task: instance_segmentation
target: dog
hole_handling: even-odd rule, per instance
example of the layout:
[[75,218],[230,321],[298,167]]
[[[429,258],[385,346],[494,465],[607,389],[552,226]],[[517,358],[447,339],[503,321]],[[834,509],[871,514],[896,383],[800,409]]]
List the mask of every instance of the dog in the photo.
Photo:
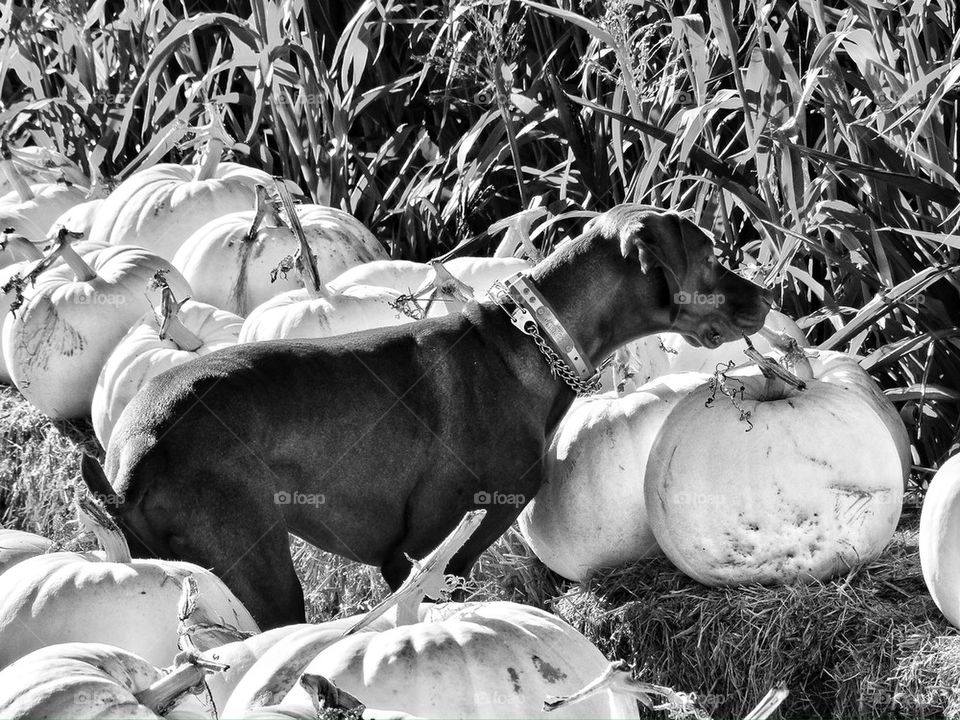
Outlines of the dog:
[[[380,568],[385,581],[395,590],[411,571],[408,557],[421,558],[438,545],[468,510],[485,507],[485,520],[448,565],[447,573],[466,576],[478,556],[508,529],[542,483],[542,459],[549,437],[577,394],[557,375],[533,339],[516,328],[497,302],[470,300],[459,313],[399,326],[315,340],[285,340],[236,345],[170,370],[151,381],[135,396],[116,426],[103,469],[92,457],[82,461],[82,477],[115,517],[136,555],[188,560],[214,570],[239,597],[264,629],[304,621],[304,599],[289,551],[288,530],[327,551]],[[564,240],[527,275],[591,365],[629,341],[648,334],[675,330],[692,343],[712,347],[759,330],[771,305],[771,293],[723,267],[715,260],[711,238],[677,213],[624,204],[591,220],[581,236]]]

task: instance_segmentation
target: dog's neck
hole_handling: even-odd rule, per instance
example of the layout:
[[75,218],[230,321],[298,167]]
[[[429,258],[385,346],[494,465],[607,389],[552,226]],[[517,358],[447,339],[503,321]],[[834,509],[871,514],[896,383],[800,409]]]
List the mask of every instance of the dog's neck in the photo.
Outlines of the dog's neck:
[[669,311],[662,308],[660,277],[654,272],[645,276],[620,254],[616,244],[595,235],[567,242],[531,270],[530,276],[532,281],[552,306],[568,333],[579,343],[594,365],[598,364],[617,348],[640,336],[669,330]]

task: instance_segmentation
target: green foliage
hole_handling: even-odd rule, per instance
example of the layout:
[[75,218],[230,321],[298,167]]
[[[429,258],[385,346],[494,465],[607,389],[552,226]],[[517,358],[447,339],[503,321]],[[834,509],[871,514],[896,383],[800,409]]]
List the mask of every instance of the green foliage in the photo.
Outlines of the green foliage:
[[742,0],[637,3],[621,0],[362,1],[345,23],[302,0],[255,2],[253,15],[172,12],[159,3],[125,3],[118,12],[107,5],[19,0],[0,21],[1,131],[15,140],[53,143],[104,177],[117,177],[161,159],[183,160],[185,135],[209,99],[224,105],[227,125],[249,162],[294,179],[311,198],[350,210],[389,243],[395,257],[431,258],[471,237],[490,249],[489,225],[527,209],[546,208],[531,234],[544,249],[578,228],[589,214],[628,200],[675,207],[716,233],[723,258],[778,291],[780,302],[818,344],[864,354],[866,366],[903,406],[921,467],[937,466],[956,446],[960,371],[956,262],[960,251],[957,106],[959,76],[957,11],[951,0],[809,0],[764,4]]

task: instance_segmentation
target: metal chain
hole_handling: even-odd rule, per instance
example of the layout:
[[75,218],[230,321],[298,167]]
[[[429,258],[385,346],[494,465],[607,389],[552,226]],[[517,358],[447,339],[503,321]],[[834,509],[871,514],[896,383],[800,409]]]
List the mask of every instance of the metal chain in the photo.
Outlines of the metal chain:
[[[597,368],[593,376],[585,380],[580,378],[553,350],[542,337],[536,324],[531,322],[526,324],[521,330],[532,337],[540,352],[546,359],[552,375],[561,379],[580,397],[589,396],[598,393],[601,389],[601,375],[606,366],[612,361],[613,355],[605,359]],[[488,294],[508,316],[512,315],[500,298],[503,296],[495,291]]]

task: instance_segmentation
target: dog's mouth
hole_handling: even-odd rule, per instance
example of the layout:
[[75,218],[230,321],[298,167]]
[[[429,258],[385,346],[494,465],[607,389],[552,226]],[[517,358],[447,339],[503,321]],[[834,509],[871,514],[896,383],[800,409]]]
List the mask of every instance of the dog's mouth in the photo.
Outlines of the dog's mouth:
[[733,321],[721,316],[716,316],[703,320],[692,333],[682,333],[686,340],[693,346],[714,349],[726,343],[741,339],[745,334],[749,335],[758,332],[763,326],[764,318],[737,318]]

